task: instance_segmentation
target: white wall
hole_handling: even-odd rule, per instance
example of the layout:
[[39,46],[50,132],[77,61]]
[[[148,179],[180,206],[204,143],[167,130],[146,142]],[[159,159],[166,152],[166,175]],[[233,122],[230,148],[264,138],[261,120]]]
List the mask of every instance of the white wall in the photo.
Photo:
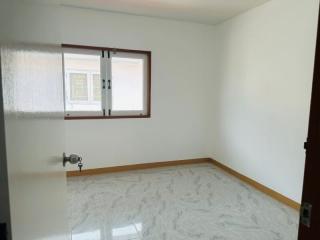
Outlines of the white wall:
[[315,45],[317,16],[319,5],[319,0],[273,0],[242,15],[217,26],[216,32],[219,48],[216,80],[214,84],[216,98],[211,100],[213,104],[208,145],[209,155],[217,160],[271,188],[299,202],[301,198],[305,156],[303,145],[307,135],[307,130]]
[[118,14],[73,8],[64,7],[62,13],[62,37],[64,43],[148,50],[152,50],[152,117],[148,119],[77,120],[66,121],[66,129],[67,152],[81,154],[84,160],[85,168],[92,168],[151,162],[206,157],[206,135],[208,114],[207,89],[214,73],[212,67],[214,57],[212,40],[214,36],[213,27],[204,25]]
[[33,4],[26,3],[31,0],[0,0],[0,42],[9,42],[13,41],[18,42],[27,42],[45,44],[61,44],[60,12],[60,7],[55,5]]

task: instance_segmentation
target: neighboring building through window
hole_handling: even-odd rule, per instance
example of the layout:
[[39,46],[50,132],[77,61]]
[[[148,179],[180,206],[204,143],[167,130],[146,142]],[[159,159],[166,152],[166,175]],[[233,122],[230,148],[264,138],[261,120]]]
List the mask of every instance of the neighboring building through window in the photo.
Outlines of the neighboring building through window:
[[151,52],[142,51],[88,47],[89,48],[66,45],[63,45],[64,54],[65,104],[66,118],[74,119],[81,118],[104,118],[127,117],[150,117],[150,99],[151,69],[150,65],[151,59]]
[[69,75],[67,76],[70,86],[70,96],[69,105],[71,101],[88,101],[88,91],[87,74],[83,73],[69,72],[71,73],[66,73]]

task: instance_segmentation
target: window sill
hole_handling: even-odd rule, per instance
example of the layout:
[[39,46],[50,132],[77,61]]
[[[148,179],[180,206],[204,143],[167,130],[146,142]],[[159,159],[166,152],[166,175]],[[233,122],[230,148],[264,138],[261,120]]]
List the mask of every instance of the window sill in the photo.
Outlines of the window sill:
[[64,120],[89,120],[106,119],[123,119],[140,118],[151,118],[151,115],[125,115],[121,116],[66,116],[65,115]]

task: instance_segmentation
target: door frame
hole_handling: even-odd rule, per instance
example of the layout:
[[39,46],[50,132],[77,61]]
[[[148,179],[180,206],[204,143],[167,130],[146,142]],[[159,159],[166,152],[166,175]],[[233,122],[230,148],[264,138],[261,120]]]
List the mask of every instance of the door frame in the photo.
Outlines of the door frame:
[[[9,193],[8,177],[7,160],[6,149],[5,134],[5,130],[4,107],[3,103],[4,101],[3,97],[2,84],[1,58],[1,54],[0,53],[0,192],[2,193],[0,196],[0,239],[2,239],[3,235],[7,235],[6,236],[5,240],[11,240],[11,227],[10,214]],[[5,230],[5,233],[1,232]]]

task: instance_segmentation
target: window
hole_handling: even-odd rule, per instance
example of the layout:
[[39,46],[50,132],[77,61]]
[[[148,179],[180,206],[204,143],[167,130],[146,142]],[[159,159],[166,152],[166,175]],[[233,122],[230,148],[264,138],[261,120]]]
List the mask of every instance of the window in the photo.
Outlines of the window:
[[101,54],[96,51],[67,49],[64,52],[64,57],[65,101],[65,109],[67,116],[100,116],[103,112],[101,97],[102,94],[100,74],[101,70]]
[[77,46],[71,45],[63,45],[63,51],[64,76],[65,96],[65,107],[66,119],[115,118],[133,118],[150,117],[151,57],[151,52],[136,50],[112,49],[106,48]]

